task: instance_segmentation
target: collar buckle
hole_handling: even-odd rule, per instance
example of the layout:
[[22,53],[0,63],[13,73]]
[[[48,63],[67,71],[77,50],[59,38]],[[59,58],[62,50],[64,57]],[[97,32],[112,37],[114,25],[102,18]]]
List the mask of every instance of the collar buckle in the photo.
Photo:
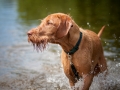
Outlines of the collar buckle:
[[72,58],[72,57],[68,52],[67,56],[68,54],[68,60],[70,60],[71,62]]

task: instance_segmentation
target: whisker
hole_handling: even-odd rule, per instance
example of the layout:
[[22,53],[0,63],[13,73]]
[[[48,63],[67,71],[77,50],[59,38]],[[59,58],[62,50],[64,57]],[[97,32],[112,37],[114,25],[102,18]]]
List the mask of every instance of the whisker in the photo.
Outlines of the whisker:
[[28,40],[30,40],[30,41],[32,44],[34,48],[37,52],[41,51],[42,52],[45,48],[46,50],[46,47],[48,43],[48,39],[46,38],[40,38],[36,35],[31,36]]

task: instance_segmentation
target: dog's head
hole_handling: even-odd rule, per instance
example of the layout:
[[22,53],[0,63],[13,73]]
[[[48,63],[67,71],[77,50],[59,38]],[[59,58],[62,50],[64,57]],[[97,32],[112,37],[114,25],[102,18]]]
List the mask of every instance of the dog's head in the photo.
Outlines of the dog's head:
[[60,39],[66,36],[70,29],[73,25],[72,24],[72,20],[70,16],[65,14],[60,13],[56,13],[54,14],[49,15],[44,19],[43,19],[41,23],[38,27],[34,28],[29,31],[28,31],[27,35],[28,33],[28,41],[33,43],[33,46],[37,48],[37,49],[39,48],[40,50],[45,48],[47,43],[49,42],[54,43],[56,43],[56,40]]

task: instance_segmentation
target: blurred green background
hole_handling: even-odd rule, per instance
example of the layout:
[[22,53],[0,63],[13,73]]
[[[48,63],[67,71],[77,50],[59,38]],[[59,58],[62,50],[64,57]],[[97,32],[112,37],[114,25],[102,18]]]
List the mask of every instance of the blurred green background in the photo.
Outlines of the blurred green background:
[[87,29],[85,28],[92,30],[97,33],[98,33],[102,26],[105,25],[106,25],[105,31],[104,31],[102,36],[103,40],[102,42],[104,46],[104,49],[108,51],[108,50],[112,50],[110,51],[117,53],[118,56],[120,56],[120,18],[120,8],[119,10],[120,5],[120,1],[118,0],[80,0],[51,0],[53,1],[45,0],[18,0],[17,5],[18,3],[18,10],[17,8],[19,18],[21,22],[20,23],[25,25],[27,26],[31,26],[36,24],[36,26],[39,25],[40,21],[41,20],[48,15],[52,13],[62,12],[63,13],[70,14],[77,24],[81,27]]
[[114,33],[117,37],[117,39],[120,35],[120,29],[119,31],[120,25],[120,11],[119,6],[120,8],[120,4],[119,0],[98,0],[100,1],[96,0],[51,0],[53,1],[45,0],[18,0],[18,8],[19,18],[23,20],[25,23],[26,24],[30,25],[34,23],[29,21],[32,20],[37,20],[42,19],[48,15],[52,13],[60,12],[64,13],[69,14],[71,15],[78,25],[84,28],[86,28],[94,30],[96,32],[98,32],[103,25],[107,25],[106,30],[104,34],[105,37],[109,38],[113,38],[112,36]]

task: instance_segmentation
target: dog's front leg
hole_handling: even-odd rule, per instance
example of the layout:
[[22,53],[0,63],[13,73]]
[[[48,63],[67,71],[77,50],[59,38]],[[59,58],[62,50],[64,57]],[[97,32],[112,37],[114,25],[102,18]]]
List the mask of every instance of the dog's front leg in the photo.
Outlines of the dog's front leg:
[[72,88],[75,84],[75,82],[74,82],[70,80],[69,79],[69,83]]
[[84,79],[84,85],[82,90],[89,90],[89,88],[92,82],[94,75],[92,74],[88,74],[90,75],[83,75]]

